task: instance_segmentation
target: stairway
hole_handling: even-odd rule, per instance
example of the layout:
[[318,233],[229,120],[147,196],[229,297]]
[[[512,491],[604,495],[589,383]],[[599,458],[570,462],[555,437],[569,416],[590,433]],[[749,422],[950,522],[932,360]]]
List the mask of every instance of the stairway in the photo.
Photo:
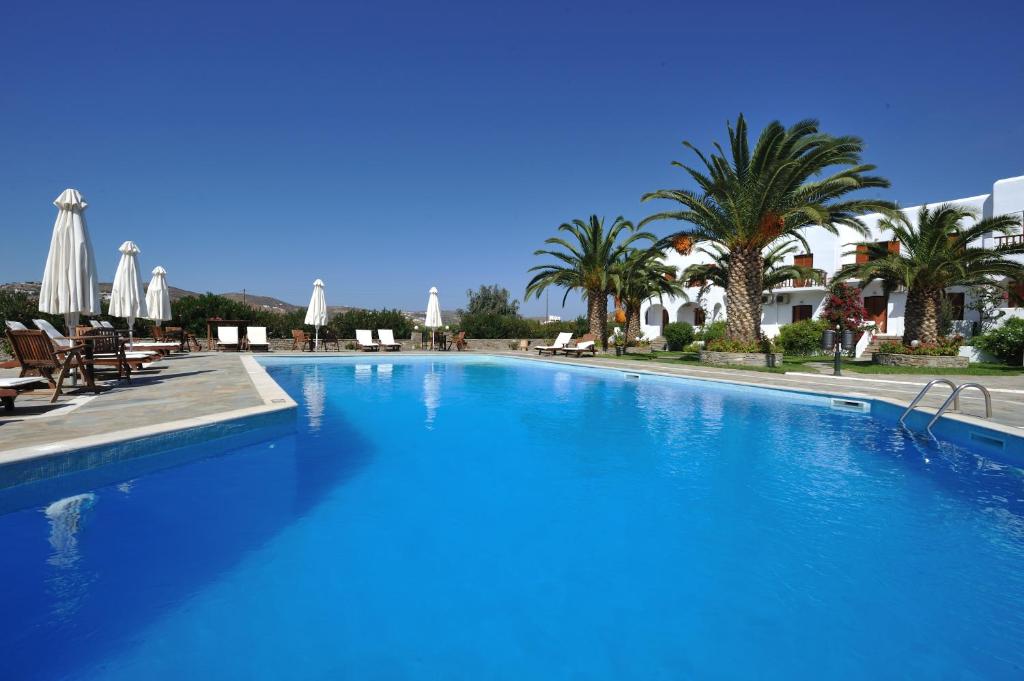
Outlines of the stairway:
[[902,340],[901,336],[875,335],[859,359],[866,360],[870,360],[872,357],[874,352],[877,352],[880,346],[884,342],[901,342]]

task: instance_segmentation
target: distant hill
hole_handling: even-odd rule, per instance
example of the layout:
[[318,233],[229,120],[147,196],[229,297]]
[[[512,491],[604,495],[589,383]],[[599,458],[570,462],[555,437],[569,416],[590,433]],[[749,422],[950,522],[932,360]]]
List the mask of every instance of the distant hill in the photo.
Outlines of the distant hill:
[[[255,309],[281,313],[286,313],[304,309],[305,306],[295,305],[270,296],[263,296],[247,293],[228,292],[217,294],[239,302],[244,302]],[[41,282],[17,282],[0,284],[0,291],[5,291],[23,293],[32,298],[37,298],[41,287]],[[198,292],[182,289],[169,285],[169,293],[172,302],[188,296],[200,296]],[[112,283],[99,283],[101,297],[105,300],[109,299]],[[328,306],[328,314],[332,316],[355,308],[344,306]]]

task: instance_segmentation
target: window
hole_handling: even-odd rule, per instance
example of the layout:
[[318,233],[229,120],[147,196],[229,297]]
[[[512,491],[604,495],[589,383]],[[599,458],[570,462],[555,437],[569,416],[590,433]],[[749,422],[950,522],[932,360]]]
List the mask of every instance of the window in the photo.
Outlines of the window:
[[809,304],[805,304],[801,305],[792,305],[792,322],[796,322],[813,319],[813,307]]
[[694,326],[703,326],[705,323],[706,314],[702,307],[696,307],[694,310]]
[[950,310],[952,320],[964,320],[965,302],[965,295],[962,291],[958,293],[946,293],[946,297]]

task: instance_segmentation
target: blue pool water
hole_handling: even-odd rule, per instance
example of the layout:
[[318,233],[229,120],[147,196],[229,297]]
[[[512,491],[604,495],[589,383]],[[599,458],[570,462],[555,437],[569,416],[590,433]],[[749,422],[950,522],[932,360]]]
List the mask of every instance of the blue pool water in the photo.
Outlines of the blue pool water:
[[1024,673],[1024,478],[1021,471],[960,449],[917,441],[871,415],[835,411],[824,400],[713,384],[477,357],[440,360],[393,356],[298,363],[268,359],[268,372],[299,402],[295,432],[226,452],[219,443],[192,445],[177,465],[101,486],[40,484],[30,507],[0,515],[0,678],[7,679],[961,679],[1020,679]]

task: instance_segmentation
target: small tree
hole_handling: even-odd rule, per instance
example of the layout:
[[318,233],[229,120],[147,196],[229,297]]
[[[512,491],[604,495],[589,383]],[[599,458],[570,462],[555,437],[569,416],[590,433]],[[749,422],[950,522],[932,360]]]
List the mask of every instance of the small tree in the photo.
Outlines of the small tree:
[[838,325],[844,330],[856,331],[863,327],[867,312],[861,300],[860,290],[854,286],[839,282],[831,285],[821,318],[827,320],[832,328]]
[[465,309],[459,311],[460,315],[473,314],[493,314],[507,316],[519,316],[519,301],[512,298],[510,292],[497,284],[493,285],[482,285],[476,290],[467,290],[468,303]]
[[972,289],[968,308],[979,313],[979,321],[977,333],[983,334],[995,328],[998,322],[1007,313],[1003,309],[1007,304],[1008,292],[997,286],[987,284],[977,286]]

